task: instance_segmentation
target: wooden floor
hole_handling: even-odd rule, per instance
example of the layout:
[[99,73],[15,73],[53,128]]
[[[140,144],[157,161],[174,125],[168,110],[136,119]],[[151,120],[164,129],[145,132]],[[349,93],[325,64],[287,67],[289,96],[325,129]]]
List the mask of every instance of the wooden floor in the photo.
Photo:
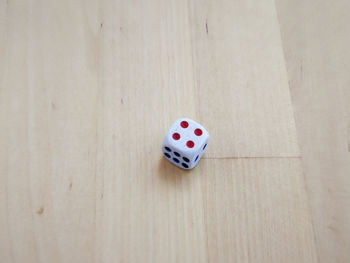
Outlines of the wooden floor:
[[[162,263],[179,262],[336,263],[350,263],[350,1],[303,0],[217,0],[128,1],[116,0],[86,1],[0,0],[0,261],[4,263],[105,262],[139,262]],[[190,117],[205,126],[212,137],[206,153],[195,170],[183,171],[173,166],[162,157],[160,146],[167,129],[178,117]]]

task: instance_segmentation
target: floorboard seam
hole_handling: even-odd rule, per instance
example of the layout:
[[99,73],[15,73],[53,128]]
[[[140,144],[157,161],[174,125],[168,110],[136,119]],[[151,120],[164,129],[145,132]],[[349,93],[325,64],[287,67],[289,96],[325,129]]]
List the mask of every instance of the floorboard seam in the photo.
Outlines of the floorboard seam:
[[210,160],[215,159],[301,159],[301,156],[259,156],[244,156],[240,157],[204,157],[200,159],[206,159]]

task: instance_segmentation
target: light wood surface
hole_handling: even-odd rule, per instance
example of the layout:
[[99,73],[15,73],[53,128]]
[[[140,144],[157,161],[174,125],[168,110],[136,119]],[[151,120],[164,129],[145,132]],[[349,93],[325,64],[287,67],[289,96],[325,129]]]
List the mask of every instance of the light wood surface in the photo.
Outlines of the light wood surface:
[[[308,2],[284,0],[249,1],[155,1],[24,1],[0,1],[0,262],[280,262],[350,262],[350,230],[350,118],[349,37],[347,33],[349,4],[345,1],[330,2],[313,0]],[[206,127],[212,137],[206,153],[196,169],[184,171],[173,166],[162,157],[160,147],[164,135],[173,121],[182,116],[192,118]]]
[[293,102],[307,190],[310,202],[318,258],[318,262],[350,262],[350,152],[349,148],[350,116],[350,38],[348,33],[350,1],[339,1],[333,3],[326,1],[283,1],[276,1],[281,27],[281,32],[290,82],[290,86]]

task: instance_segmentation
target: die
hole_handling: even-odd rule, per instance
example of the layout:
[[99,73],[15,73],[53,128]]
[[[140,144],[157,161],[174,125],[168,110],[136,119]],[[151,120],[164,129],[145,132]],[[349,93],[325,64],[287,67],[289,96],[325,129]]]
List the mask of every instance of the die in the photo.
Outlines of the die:
[[183,118],[176,120],[170,128],[163,141],[162,147],[162,151],[166,159],[175,165],[181,168],[186,169],[191,169],[195,167],[200,159],[204,153],[208,143],[209,139],[209,134],[204,127],[192,120],[187,118]]

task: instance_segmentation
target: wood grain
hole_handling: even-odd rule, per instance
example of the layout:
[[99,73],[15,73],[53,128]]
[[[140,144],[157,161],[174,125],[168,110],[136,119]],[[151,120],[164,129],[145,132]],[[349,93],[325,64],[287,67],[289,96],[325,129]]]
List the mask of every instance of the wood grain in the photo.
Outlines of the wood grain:
[[[190,6],[190,18],[192,29],[192,38],[193,58],[195,65],[195,74],[198,105],[197,114],[201,122],[205,123],[212,136],[212,143],[218,146],[208,152],[209,157],[218,157],[299,156],[299,151],[297,144],[295,127],[284,61],[278,22],[273,1],[246,1],[244,2],[223,0],[212,2],[195,1]],[[206,121],[215,119],[215,122]]]
[[[325,186],[310,178],[313,173],[305,163],[308,159],[299,153],[298,139],[303,155],[308,145],[300,134],[303,130],[298,123],[298,138],[293,112],[300,103],[290,96],[291,74],[284,33],[279,31],[286,26],[277,15],[275,2],[243,1],[123,1],[31,1],[11,0],[0,2],[0,248],[1,262],[265,262],[318,262],[322,256],[346,259],[345,242],[341,247],[338,243],[347,240],[345,217],[339,210],[346,205],[345,197],[336,209],[331,207],[346,190],[347,180],[339,175],[331,190],[334,195],[339,190],[338,196],[330,199],[311,193]],[[193,171],[183,171],[173,166],[161,156],[160,144],[172,121],[182,116],[192,118],[203,124],[212,135],[205,157]],[[331,238],[330,245],[341,248],[322,252],[328,233],[320,230],[316,220],[323,213],[329,216],[338,215],[336,231],[346,231]],[[289,3],[281,3],[277,11],[282,15]],[[329,173],[338,167],[333,163],[327,163]],[[335,137],[344,142],[343,129]]]
[[350,172],[349,144],[350,107],[349,78],[350,62],[348,26],[350,22],[348,11],[350,7],[349,1],[339,1],[335,3],[324,1],[282,1],[277,1],[278,12],[281,24],[281,29],[293,103],[295,111],[296,121],[303,162],[307,190],[310,201],[318,258],[318,262],[350,262],[350,224],[350,182],[349,178]]
[[116,261],[121,262],[287,262],[316,262],[313,233],[305,191],[303,186],[304,182],[298,157],[280,159],[212,160],[205,159],[197,169],[190,173],[178,170],[163,159],[157,160],[159,166],[149,165],[141,177],[135,179],[139,171],[138,166],[128,170],[128,178],[116,170],[114,175],[115,179],[106,187],[101,205],[103,217],[99,231],[104,250],[102,257],[104,262]]
[[96,138],[98,75],[98,46],[96,46],[98,27],[96,20],[95,7],[93,3],[73,2],[67,1],[51,3],[28,1],[3,1],[5,16],[1,42],[5,46],[1,63],[1,118],[0,140],[1,164],[1,239],[1,262],[90,262],[94,256],[96,205],[95,183],[96,177]]

